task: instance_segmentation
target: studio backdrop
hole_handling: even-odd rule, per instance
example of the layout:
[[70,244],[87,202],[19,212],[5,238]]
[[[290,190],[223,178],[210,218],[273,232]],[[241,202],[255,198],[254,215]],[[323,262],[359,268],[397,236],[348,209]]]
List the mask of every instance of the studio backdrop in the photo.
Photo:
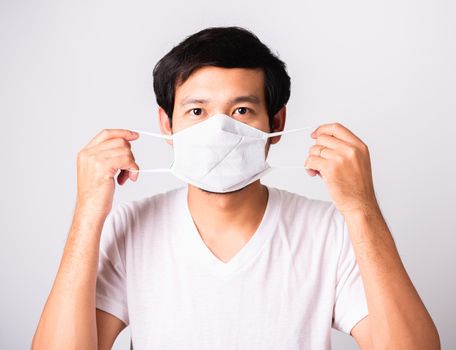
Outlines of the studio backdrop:
[[[28,349],[56,273],[74,210],[76,190],[76,155],[102,128],[128,128],[158,132],[157,109],[152,86],[152,70],[158,59],[187,36],[206,27],[237,25],[251,30],[286,62],[291,81],[291,97],[287,107],[286,129],[340,122],[361,138],[370,148],[375,188],[380,207],[391,230],[406,268],[438,328],[444,349],[456,349],[454,322],[456,286],[455,279],[456,216],[454,200],[456,193],[456,124],[455,120],[456,98],[456,3],[449,0],[417,1],[405,0],[367,1],[286,1],[234,0],[222,3],[214,1],[47,1],[1,0],[0,5],[0,113],[1,207],[0,262],[1,290],[0,349]],[[311,177],[302,169],[283,169],[271,172],[263,178],[263,183],[314,198],[331,200],[321,177]],[[144,174],[136,182],[117,187],[114,204],[135,200],[185,185],[169,174]],[[270,164],[302,166],[313,141],[308,133],[295,133],[285,137],[271,149]],[[162,140],[142,137],[131,146],[141,168],[167,167],[172,163],[172,149]],[[333,332],[333,349],[356,349],[356,344],[349,336]],[[128,349],[130,336],[128,327],[116,340],[115,349]]]

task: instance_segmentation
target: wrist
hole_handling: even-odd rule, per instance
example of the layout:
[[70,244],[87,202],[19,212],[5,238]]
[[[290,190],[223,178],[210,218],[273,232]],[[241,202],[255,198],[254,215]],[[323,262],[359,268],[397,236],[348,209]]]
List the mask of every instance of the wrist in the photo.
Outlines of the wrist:
[[103,200],[100,201],[99,198],[88,197],[82,196],[78,194],[76,198],[75,212],[77,212],[85,216],[92,218],[92,217],[97,219],[104,218],[108,215],[111,210],[111,205],[106,205],[105,201]]
[[79,227],[90,228],[101,228],[109,213],[109,211],[102,209],[96,207],[90,203],[83,201],[76,201],[73,219],[73,226]]
[[367,205],[361,209],[355,210],[343,213],[344,218],[352,241],[354,243],[363,242],[361,243],[384,241],[386,238],[385,233],[390,231],[384,219],[380,209],[377,203],[372,203],[371,205]]
[[340,212],[344,217],[346,221],[351,220],[360,220],[372,218],[382,216],[380,208],[376,199],[363,203],[354,209],[346,210]]

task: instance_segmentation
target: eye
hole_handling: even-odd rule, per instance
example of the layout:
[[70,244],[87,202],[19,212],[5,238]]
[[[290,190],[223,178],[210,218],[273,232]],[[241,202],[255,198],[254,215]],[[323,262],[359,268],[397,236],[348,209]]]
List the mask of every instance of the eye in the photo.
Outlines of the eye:
[[194,108],[190,110],[191,114],[195,115],[196,116],[200,116],[202,113],[202,109],[200,108]]
[[245,115],[249,110],[249,108],[243,107],[238,107],[240,108],[236,108],[235,113],[242,114],[240,115]]

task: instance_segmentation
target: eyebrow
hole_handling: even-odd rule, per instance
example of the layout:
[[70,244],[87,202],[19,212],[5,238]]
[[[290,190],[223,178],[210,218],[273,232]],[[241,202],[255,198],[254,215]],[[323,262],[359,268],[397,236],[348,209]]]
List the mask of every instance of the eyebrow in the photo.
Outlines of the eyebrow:
[[[242,96],[238,96],[228,102],[234,104],[244,102],[248,102],[254,104],[260,104],[260,101],[258,97],[254,95],[246,95]],[[181,102],[181,106],[184,106],[190,104],[206,104],[211,101],[207,99],[195,98],[186,98]]]

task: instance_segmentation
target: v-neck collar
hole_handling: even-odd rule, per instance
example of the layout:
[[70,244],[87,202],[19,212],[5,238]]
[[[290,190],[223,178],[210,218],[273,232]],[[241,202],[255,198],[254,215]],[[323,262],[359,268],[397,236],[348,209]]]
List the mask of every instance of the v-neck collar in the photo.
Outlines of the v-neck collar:
[[188,186],[184,186],[179,193],[179,201],[183,217],[182,224],[183,229],[181,232],[184,237],[180,237],[186,242],[183,246],[188,251],[186,255],[190,255],[194,261],[197,261],[202,267],[207,269],[212,273],[220,277],[227,277],[235,272],[247,264],[259,254],[261,249],[274,233],[276,228],[280,209],[280,194],[277,189],[273,188],[267,186],[268,192],[268,199],[265,211],[261,221],[255,232],[239,251],[227,262],[224,262],[214,255],[204,242],[197,229],[188,206]]

